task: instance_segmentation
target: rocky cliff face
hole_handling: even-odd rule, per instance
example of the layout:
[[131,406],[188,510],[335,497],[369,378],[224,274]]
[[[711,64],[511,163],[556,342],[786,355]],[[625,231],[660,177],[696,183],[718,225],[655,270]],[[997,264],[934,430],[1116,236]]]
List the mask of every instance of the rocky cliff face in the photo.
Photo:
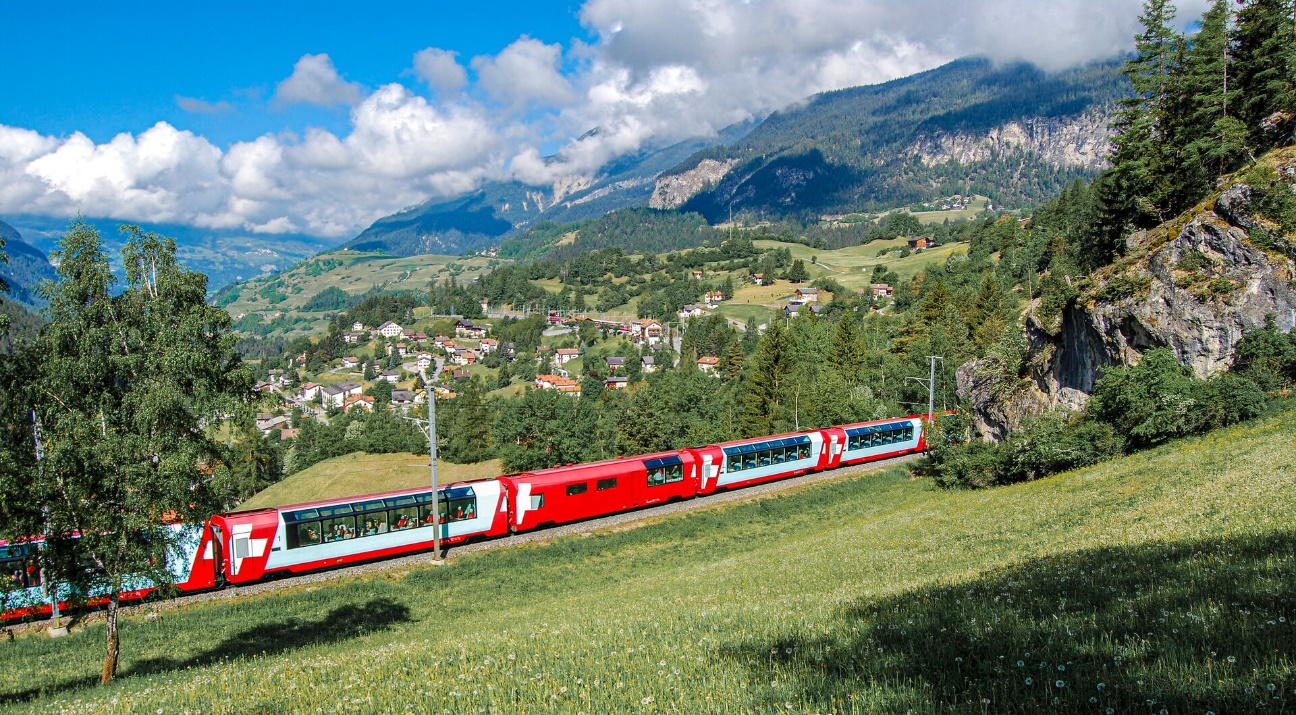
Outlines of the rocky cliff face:
[[[1251,212],[1250,187],[1237,183],[1198,210],[1153,230],[1132,235],[1126,256],[1099,274],[1050,326],[1031,316],[1026,323],[1029,377],[1007,386],[990,361],[972,361],[958,368],[958,391],[972,403],[976,429],[986,439],[997,439],[1027,418],[1052,409],[1080,410],[1104,367],[1134,363],[1149,349],[1167,346],[1201,378],[1229,368],[1234,347],[1247,330],[1263,326],[1267,315],[1273,314],[1280,329],[1289,331],[1296,327],[1296,264],[1284,255],[1262,251],[1248,240],[1248,230],[1258,225]],[[1296,155],[1295,151],[1276,165],[1281,174],[1296,185]]]
[[702,192],[717,184],[737,162],[736,158],[721,162],[713,159],[704,159],[694,169],[675,175],[659,177],[649,201],[649,208],[658,209],[675,209]]
[[918,157],[926,167],[949,163],[969,164],[1014,153],[1034,153],[1054,168],[1079,168],[1096,171],[1106,167],[1112,134],[1109,128],[1110,114],[1094,110],[1078,116],[1064,119],[1026,118],[999,126],[982,135],[943,132],[921,138],[908,148],[907,155]]

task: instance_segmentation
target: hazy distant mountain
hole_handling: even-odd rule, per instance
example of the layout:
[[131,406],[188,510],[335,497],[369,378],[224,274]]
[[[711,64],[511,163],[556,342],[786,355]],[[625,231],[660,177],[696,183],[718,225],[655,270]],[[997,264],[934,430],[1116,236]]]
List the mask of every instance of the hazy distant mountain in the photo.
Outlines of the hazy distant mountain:
[[36,288],[42,280],[55,278],[55,270],[43,252],[23,240],[22,236],[15,228],[4,221],[0,221],[0,236],[5,242],[4,250],[8,256],[8,265],[0,264],[0,277],[10,286],[10,291],[4,297],[30,308],[43,305],[45,301],[36,293]]
[[[296,234],[273,235],[245,233],[240,231],[204,229],[172,224],[139,224],[144,228],[176,239],[178,257],[183,264],[209,276],[209,290],[213,292],[227,284],[282,270],[300,261],[336,245],[336,240]],[[69,225],[69,219],[24,215],[5,218],[21,232],[25,241],[44,255],[57,248],[57,242]],[[109,219],[85,219],[99,229],[107,250],[116,265],[124,239],[117,228],[123,223],[138,223]]]
[[495,182],[470,195],[452,200],[431,200],[378,220],[345,246],[359,250],[382,250],[394,255],[412,255],[424,253],[464,253],[496,244],[500,238],[525,228],[540,219],[564,223],[601,216],[617,209],[647,206],[659,174],[700,150],[736,141],[752,128],[751,122],[729,127],[714,138],[688,140],[663,149],[622,158],[605,167],[592,179],[578,177],[558,181],[549,186],[531,186],[516,182]]

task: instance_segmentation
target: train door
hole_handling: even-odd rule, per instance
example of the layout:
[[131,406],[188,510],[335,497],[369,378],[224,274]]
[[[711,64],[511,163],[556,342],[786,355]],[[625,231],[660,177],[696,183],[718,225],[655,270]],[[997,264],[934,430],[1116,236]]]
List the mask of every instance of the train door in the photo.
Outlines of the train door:
[[212,533],[211,541],[214,575],[214,584],[218,586],[222,585],[226,582],[223,561],[223,555],[224,535],[222,530],[214,521],[209,522]]

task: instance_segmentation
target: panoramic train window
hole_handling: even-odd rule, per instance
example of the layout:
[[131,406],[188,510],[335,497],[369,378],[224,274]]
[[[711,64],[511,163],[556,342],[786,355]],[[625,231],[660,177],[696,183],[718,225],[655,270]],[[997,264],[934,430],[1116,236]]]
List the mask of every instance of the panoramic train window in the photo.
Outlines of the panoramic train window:
[[615,488],[617,485],[617,478],[598,479],[596,486],[596,491],[601,491]]
[[28,545],[12,545],[0,547],[0,575],[9,578],[11,587],[17,589],[38,587],[41,585],[40,570],[28,557],[30,552]]
[[566,493],[568,497],[585,493],[588,489],[588,482],[583,482],[581,483],[566,485]]
[[661,458],[645,460],[644,464],[647,472],[647,484],[650,487],[683,481],[683,468],[682,461],[679,457],[671,456]]
[[758,443],[723,448],[727,458],[725,462],[727,471],[737,471],[772,466],[809,458],[811,454],[811,444],[808,436],[799,436]]

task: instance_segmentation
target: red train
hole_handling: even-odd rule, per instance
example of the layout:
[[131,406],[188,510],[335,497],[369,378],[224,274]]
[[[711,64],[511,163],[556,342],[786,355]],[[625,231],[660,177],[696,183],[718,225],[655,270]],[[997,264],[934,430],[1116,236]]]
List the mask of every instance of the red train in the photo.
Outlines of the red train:
[[[275,574],[301,573],[431,549],[435,524],[440,524],[442,543],[451,545],[593,518],[843,466],[919,452],[926,448],[922,417],[910,416],[722,443],[653,454],[565,466],[445,486],[440,489],[438,519],[433,513],[432,489],[418,489],[215,515],[204,525],[174,525],[182,531],[181,552],[173,562],[176,585],[182,591],[208,590],[223,584],[247,584]],[[4,608],[4,618],[50,612],[49,601],[35,584],[27,587],[25,603],[17,601],[25,592],[16,590]],[[0,546],[0,569],[8,568],[24,579],[22,548]],[[153,589],[141,583],[128,595],[140,599]]]

